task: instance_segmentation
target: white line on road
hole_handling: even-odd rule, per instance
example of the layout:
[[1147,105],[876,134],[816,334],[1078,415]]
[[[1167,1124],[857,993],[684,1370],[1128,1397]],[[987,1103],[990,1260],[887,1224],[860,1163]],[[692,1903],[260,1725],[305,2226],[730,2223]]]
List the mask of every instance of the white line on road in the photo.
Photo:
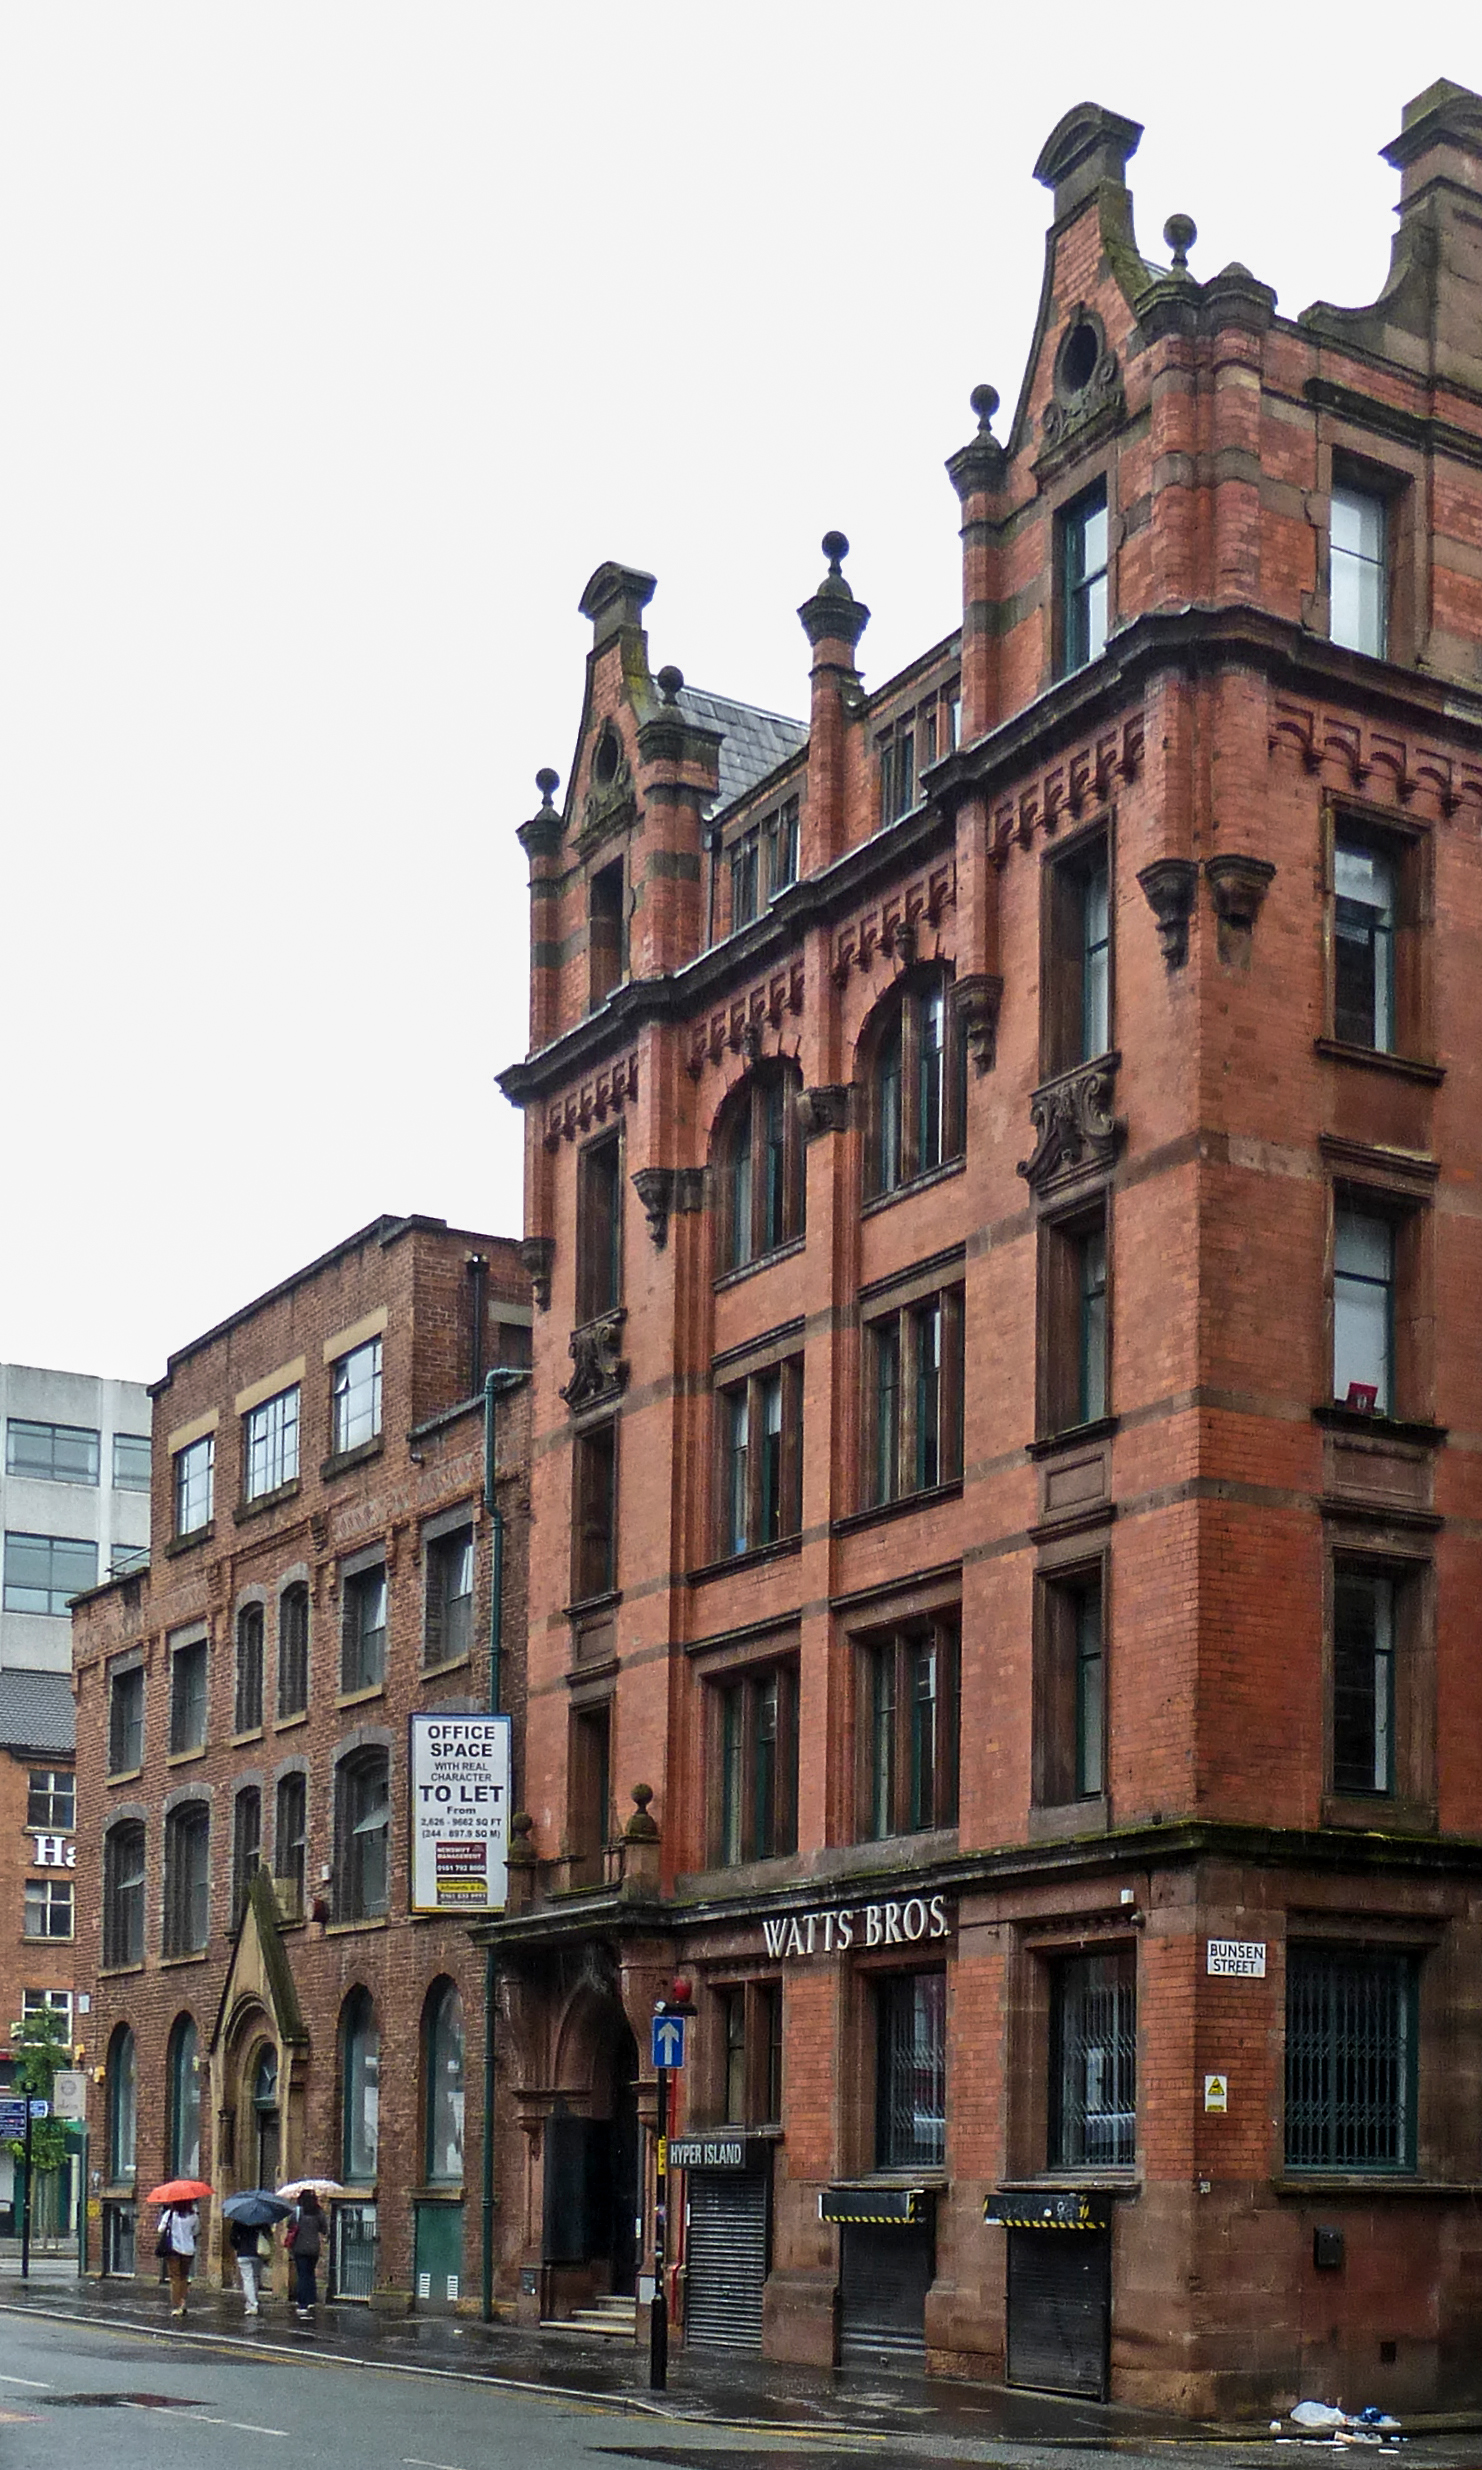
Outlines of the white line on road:
[[170,2413],[188,2419],[188,2423],[204,2424],[283,2438],[287,2436],[290,2431],[243,2422],[236,2422],[222,2417],[190,2413]]
[[407,2470],[459,2470],[459,2466],[420,2461],[419,2457],[402,2457]]
[[0,2383],[19,2385],[38,2390],[50,2390],[55,2389],[49,2382],[12,2375],[0,2375]]

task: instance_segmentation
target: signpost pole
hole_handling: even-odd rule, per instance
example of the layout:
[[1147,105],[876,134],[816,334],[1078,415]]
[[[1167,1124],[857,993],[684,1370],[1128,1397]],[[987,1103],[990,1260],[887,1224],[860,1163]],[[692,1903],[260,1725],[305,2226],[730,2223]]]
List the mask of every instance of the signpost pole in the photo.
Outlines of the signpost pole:
[[24,2180],[20,2271],[23,2282],[29,2280],[32,2197],[33,2106],[28,2094],[26,2102],[24,2137]]
[[667,2304],[666,2281],[667,2245],[667,2138],[669,2069],[661,2064],[656,2071],[657,2099],[656,2195],[655,2204],[655,2289],[650,2311],[649,2389],[663,2392],[667,2387]]

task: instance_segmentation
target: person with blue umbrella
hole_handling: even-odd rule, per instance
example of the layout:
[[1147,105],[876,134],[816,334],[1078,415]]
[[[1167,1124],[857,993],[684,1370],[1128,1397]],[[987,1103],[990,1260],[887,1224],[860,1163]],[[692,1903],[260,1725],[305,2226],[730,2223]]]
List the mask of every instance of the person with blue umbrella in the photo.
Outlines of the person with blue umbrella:
[[[246,2314],[253,2317],[259,2313],[262,2269],[265,2258],[264,2233],[294,2208],[270,2190],[259,2188],[240,2192],[226,2199],[222,2207],[244,2297]],[[266,2255],[271,2255],[270,2241],[266,2246]]]

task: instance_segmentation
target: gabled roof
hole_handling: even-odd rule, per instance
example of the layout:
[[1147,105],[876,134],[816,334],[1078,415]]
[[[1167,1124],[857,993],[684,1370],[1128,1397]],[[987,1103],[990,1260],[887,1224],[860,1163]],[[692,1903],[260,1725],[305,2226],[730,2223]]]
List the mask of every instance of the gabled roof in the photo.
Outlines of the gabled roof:
[[75,1710],[69,1673],[43,1670],[0,1669],[0,1747],[71,1757],[75,1751]]
[[722,812],[744,796],[776,768],[807,745],[809,724],[685,685],[678,695],[680,706],[695,722],[723,733],[719,756],[719,791],[711,812]]

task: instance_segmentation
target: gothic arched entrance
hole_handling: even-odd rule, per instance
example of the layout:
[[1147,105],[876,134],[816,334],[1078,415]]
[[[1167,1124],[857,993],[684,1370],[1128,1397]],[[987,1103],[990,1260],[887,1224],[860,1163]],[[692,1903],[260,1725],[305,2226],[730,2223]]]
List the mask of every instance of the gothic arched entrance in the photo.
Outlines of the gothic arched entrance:
[[548,2313],[602,2291],[631,2296],[636,2285],[640,2196],[636,2040],[620,2005],[613,1999],[593,1996],[579,1999],[561,2037],[560,2091],[545,2122],[543,2240]]

